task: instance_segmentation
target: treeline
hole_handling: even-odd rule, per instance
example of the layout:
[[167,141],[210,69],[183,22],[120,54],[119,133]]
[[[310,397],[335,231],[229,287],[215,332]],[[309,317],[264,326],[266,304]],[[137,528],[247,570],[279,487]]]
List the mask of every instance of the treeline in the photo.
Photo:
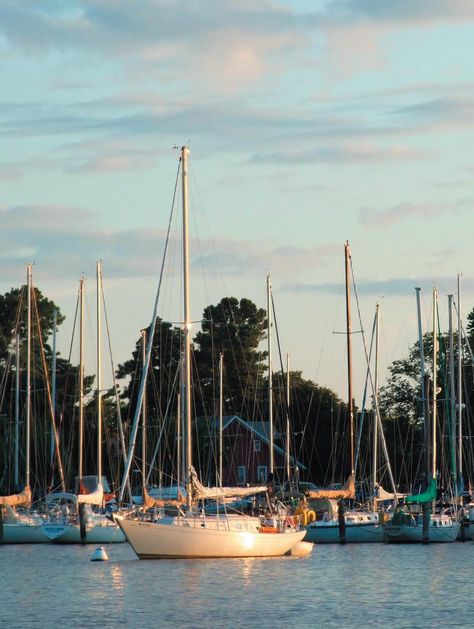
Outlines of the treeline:
[[[246,420],[263,422],[268,420],[268,395],[267,352],[260,350],[267,333],[267,312],[246,298],[227,297],[204,309],[200,328],[194,336],[192,347],[194,460],[203,478],[212,478],[215,464],[219,391],[219,358],[223,357],[223,411],[225,416],[238,415]],[[349,473],[349,455],[347,407],[334,392],[307,379],[298,370],[290,373],[291,390],[289,404],[286,398],[286,374],[274,368],[273,380],[276,444],[284,446],[287,412],[290,419],[292,455],[305,467],[299,478],[324,485],[343,481]],[[178,417],[182,334],[180,328],[158,317],[152,343],[151,362],[145,390],[146,412],[146,432],[139,429],[132,471],[132,484],[141,484],[142,452],[146,444],[146,463],[154,462],[150,482],[168,482],[170,477],[176,478],[179,435]],[[0,410],[0,493],[15,491],[16,335],[19,339],[19,487],[23,486],[25,477],[26,291],[24,287],[0,295],[0,369],[1,373]],[[388,449],[398,484],[402,487],[409,485],[419,472],[422,450],[422,434],[418,346],[416,342],[410,349],[407,357],[396,361],[390,366],[388,378],[380,393],[380,404]],[[35,288],[33,297],[31,383],[31,481],[37,494],[59,485],[58,458],[51,453],[51,411],[46,383],[51,383],[52,348],[51,343],[54,319],[59,327],[65,320],[58,307]],[[126,446],[135,412],[143,359],[143,336],[137,335],[137,341],[129,360],[118,366],[116,376],[119,388],[103,393],[103,470],[113,487],[118,487],[123,469],[120,421]],[[56,356],[56,422],[67,489],[72,488],[78,471],[78,388],[79,368],[66,358]],[[86,398],[83,473],[96,474],[97,400],[94,391],[95,376],[87,375],[84,381]],[[441,356],[438,381],[443,389],[437,398],[442,419],[439,433],[442,455],[449,456],[448,373],[447,339],[445,333],[441,338]],[[465,463],[472,466],[470,434],[473,382],[469,351],[466,344],[463,349],[465,418]],[[371,417],[369,413],[364,421],[359,450],[359,477],[370,475]],[[468,318],[468,339],[474,339],[474,310]],[[425,354],[429,354],[433,337],[425,336]]]

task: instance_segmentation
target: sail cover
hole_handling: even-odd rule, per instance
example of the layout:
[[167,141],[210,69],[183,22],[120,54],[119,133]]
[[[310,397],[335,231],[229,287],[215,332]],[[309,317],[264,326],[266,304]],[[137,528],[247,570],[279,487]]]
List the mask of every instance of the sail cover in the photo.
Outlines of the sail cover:
[[96,489],[91,493],[82,494],[78,494],[77,499],[78,503],[81,503],[93,505],[102,505],[104,498],[104,493],[102,483],[99,483]]
[[162,499],[158,499],[151,496],[147,491],[145,487],[143,490],[143,509],[149,509],[155,507],[176,506],[180,506],[184,504],[184,499],[178,491],[178,500],[170,499],[166,500]]
[[237,497],[241,498],[259,493],[267,492],[267,486],[247,487],[204,487],[198,478],[195,469],[191,466],[191,480],[192,494],[194,499],[211,499]]
[[387,492],[383,487],[384,486],[379,485],[377,489],[376,500],[381,501],[399,499],[404,498],[407,494]]
[[406,497],[405,501],[407,504],[414,503],[427,503],[436,500],[437,492],[437,483],[435,478],[430,478],[428,484],[427,489],[423,492],[419,494],[408,496]]
[[31,504],[31,490],[27,485],[20,493],[8,496],[0,496],[0,505],[11,506],[27,506]]
[[351,499],[355,498],[355,485],[354,476],[350,475],[348,479],[344,485],[341,489],[333,490],[319,489],[321,490],[310,490],[306,492],[308,497],[313,498],[322,498],[338,500],[339,499]]

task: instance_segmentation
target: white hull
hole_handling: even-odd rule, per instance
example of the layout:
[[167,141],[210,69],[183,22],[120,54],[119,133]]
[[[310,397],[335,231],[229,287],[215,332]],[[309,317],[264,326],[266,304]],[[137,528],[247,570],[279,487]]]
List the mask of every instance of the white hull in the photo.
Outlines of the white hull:
[[44,543],[48,543],[49,541],[43,530],[42,525],[32,525],[20,523],[4,523],[3,528],[3,544],[23,544]]
[[[346,524],[345,533],[345,539],[346,543],[379,543],[384,541],[383,526],[377,523],[364,523],[362,524]],[[340,542],[339,533],[339,527],[337,523],[324,524],[319,522],[316,524],[309,525],[306,529],[305,541],[309,541],[315,543],[322,543],[335,544]]]
[[[416,525],[401,524],[395,525],[389,522],[384,527],[384,531],[387,541],[398,543],[423,543],[423,527],[421,522]],[[440,526],[433,526],[431,521],[429,529],[429,543],[441,543],[454,542],[458,535],[460,527],[460,522],[453,522]]]
[[120,516],[115,517],[133,549],[140,559],[175,558],[233,558],[282,556],[289,552],[298,542],[302,541],[305,534],[304,530],[279,533],[260,533],[250,526],[248,530],[225,530],[221,528],[201,526],[197,527],[170,523],[148,522],[140,520],[126,519]]
[[[47,541],[58,544],[80,544],[81,542],[79,525],[75,523],[48,523],[43,525],[43,533]],[[98,524],[86,527],[86,543],[91,544],[99,544],[118,543],[125,542],[125,536],[116,524],[109,522],[110,523]]]

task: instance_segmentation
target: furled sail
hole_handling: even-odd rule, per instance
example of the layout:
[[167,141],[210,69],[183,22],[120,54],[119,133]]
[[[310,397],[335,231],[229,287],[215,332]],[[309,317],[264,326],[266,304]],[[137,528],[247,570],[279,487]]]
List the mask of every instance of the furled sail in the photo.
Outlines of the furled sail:
[[437,483],[435,478],[430,478],[426,490],[422,493],[409,496],[406,497],[405,501],[407,504],[414,503],[427,503],[436,500],[437,494]]
[[202,499],[209,499],[239,497],[241,498],[259,493],[267,492],[267,486],[247,487],[204,487],[198,478],[195,469],[191,467],[191,477],[192,495],[195,500]]
[[80,494],[79,493],[77,497],[78,503],[81,503],[93,505],[102,505],[104,498],[104,493],[102,483],[99,483],[97,487],[94,491],[90,493]]
[[178,500],[170,499],[166,500],[154,498],[147,492],[146,487],[143,490],[143,509],[149,509],[154,507],[177,506],[181,506],[184,502],[184,500],[180,493],[178,493]]
[[377,489],[376,496],[375,495],[376,500],[381,501],[398,499],[404,498],[407,494],[387,492],[380,484]]
[[319,489],[321,490],[309,490],[306,495],[311,498],[322,498],[338,500],[339,499],[351,499],[355,498],[355,485],[354,476],[351,474],[344,485],[341,489],[333,490]]
[[0,505],[13,506],[27,506],[31,504],[31,490],[27,485],[20,493],[8,496],[0,496]]

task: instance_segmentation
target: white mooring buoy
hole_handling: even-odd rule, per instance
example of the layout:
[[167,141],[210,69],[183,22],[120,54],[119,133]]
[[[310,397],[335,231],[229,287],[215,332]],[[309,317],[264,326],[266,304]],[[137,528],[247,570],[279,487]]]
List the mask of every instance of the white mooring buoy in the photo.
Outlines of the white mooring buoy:
[[101,546],[96,549],[92,555],[91,560],[92,561],[108,561],[108,556],[104,548],[104,547]]

